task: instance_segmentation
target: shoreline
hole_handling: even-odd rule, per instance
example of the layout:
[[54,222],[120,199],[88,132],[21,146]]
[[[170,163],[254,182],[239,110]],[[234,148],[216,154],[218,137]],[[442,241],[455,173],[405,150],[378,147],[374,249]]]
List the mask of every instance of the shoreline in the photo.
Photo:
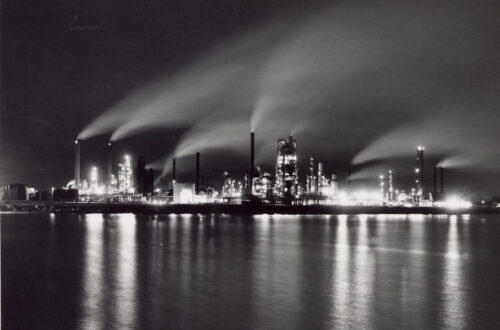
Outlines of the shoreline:
[[47,202],[27,201],[17,202],[1,203],[0,210],[4,213],[73,213],[81,214],[92,213],[102,213],[106,214],[115,213],[156,214],[223,214],[248,215],[271,214],[296,215],[308,215],[321,214],[325,215],[354,214],[427,214],[431,215],[444,214],[500,214],[500,207],[475,207],[459,209],[453,209],[437,207],[411,207],[389,206],[343,206],[321,205],[292,205],[260,204],[181,204],[156,205],[137,203],[58,202]]

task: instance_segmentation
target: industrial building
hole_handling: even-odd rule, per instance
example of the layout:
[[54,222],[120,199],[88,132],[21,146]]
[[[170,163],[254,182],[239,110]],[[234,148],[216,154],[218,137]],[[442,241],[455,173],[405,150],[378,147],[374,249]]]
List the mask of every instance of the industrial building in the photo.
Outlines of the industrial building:
[[296,142],[291,135],[288,139],[279,139],[277,145],[276,176],[276,181],[274,189],[276,197],[286,204],[290,204],[295,198],[298,192],[298,177],[297,154],[296,152],[297,148]]
[[26,185],[17,183],[13,183],[15,184],[11,184],[1,187],[0,190],[0,200],[8,201],[19,200],[24,200],[24,201],[28,200],[28,189]]
[[[308,205],[358,205],[381,206],[423,206],[446,205],[447,201],[444,191],[444,168],[438,166],[434,170],[434,191],[428,195],[424,190],[424,155],[425,147],[419,145],[416,149],[415,168],[407,173],[412,173],[414,183],[408,193],[397,188],[394,179],[394,172],[390,169],[373,178],[373,185],[363,190],[353,190],[349,183],[351,179],[351,167],[347,179],[347,184],[341,190],[338,177],[331,167],[328,175],[326,165],[310,156],[304,181],[300,181],[297,157],[297,142],[292,136],[277,141],[275,171],[274,176],[255,164],[255,132],[250,133],[250,163],[243,178],[231,175],[227,171],[222,174],[222,186],[218,190],[205,184],[201,175],[201,156],[198,151],[194,156],[196,168],[193,182],[177,183],[176,159],[172,158],[172,174],[171,189],[162,193],[160,188],[154,189],[154,170],[146,168],[146,161],[144,157],[139,157],[134,168],[131,155],[124,155],[121,162],[117,164],[117,174],[113,173],[112,142],[108,143],[108,161],[106,178],[100,178],[98,168],[94,166],[90,168],[88,177],[82,180],[80,162],[80,140],[75,140],[75,176],[73,184],[68,184],[68,188],[77,188],[77,194],[71,193],[68,199],[90,200],[107,201],[136,201],[160,203],[179,203],[183,204],[200,203],[258,203]],[[440,177],[440,191],[436,188]],[[458,204],[465,205],[461,199]]]

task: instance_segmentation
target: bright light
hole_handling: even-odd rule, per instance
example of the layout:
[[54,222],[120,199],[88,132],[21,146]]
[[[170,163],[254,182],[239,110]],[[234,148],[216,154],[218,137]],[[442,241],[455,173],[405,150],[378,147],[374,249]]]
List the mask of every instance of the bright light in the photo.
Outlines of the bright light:
[[98,171],[96,166],[93,166],[91,169],[90,179],[92,183],[93,181],[97,182],[98,175]]
[[451,197],[445,201],[443,206],[448,208],[453,209],[469,208],[473,205],[472,204],[471,202],[460,198],[456,196],[453,196]]
[[188,204],[193,202],[194,198],[194,194],[193,194],[191,189],[187,189],[183,188],[184,189],[181,189],[179,197],[181,205],[182,204]]
[[341,205],[348,205],[349,203],[349,199],[348,195],[344,192],[340,192],[338,196],[338,203]]

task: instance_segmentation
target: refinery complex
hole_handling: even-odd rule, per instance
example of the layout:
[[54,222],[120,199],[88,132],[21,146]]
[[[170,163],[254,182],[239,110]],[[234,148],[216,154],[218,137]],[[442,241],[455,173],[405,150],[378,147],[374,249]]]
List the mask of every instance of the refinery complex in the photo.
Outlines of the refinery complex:
[[407,170],[413,178],[413,186],[402,189],[394,184],[394,172],[389,169],[374,179],[375,184],[369,189],[360,190],[351,188],[349,176],[341,182],[334,172],[327,173],[325,164],[310,157],[307,169],[298,169],[297,141],[291,136],[277,141],[274,173],[264,171],[255,164],[255,132],[250,134],[250,161],[243,177],[236,177],[227,172],[222,172],[222,183],[218,186],[210,185],[201,175],[201,156],[199,152],[193,155],[196,165],[195,182],[179,182],[176,178],[176,158],[172,159],[171,174],[166,184],[155,186],[155,172],[150,168],[146,168],[145,157],[129,155],[114,155],[112,141],[107,144],[107,167],[104,171],[92,165],[86,175],[82,173],[80,154],[81,140],[75,140],[74,177],[64,188],[53,188],[51,192],[38,192],[34,189],[18,184],[2,187],[3,200],[22,200],[93,203],[127,203],[160,205],[225,204],[279,205],[300,206],[313,205],[336,206],[423,207],[470,208],[471,203],[456,196],[446,196],[444,189],[444,167],[434,167],[434,190],[429,192],[424,189],[424,146],[416,147],[415,167]]

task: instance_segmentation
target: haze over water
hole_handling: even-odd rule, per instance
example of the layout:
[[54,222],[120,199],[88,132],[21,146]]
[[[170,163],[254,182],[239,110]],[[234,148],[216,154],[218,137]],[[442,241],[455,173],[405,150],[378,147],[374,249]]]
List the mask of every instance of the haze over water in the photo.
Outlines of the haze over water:
[[493,328],[499,325],[500,271],[500,217],[496,215],[446,216],[367,215],[351,216],[210,216],[172,215],[149,216],[131,215],[67,215],[1,214],[2,326],[6,329],[103,329],[161,329],[288,329],[367,328],[393,329],[430,328]]

